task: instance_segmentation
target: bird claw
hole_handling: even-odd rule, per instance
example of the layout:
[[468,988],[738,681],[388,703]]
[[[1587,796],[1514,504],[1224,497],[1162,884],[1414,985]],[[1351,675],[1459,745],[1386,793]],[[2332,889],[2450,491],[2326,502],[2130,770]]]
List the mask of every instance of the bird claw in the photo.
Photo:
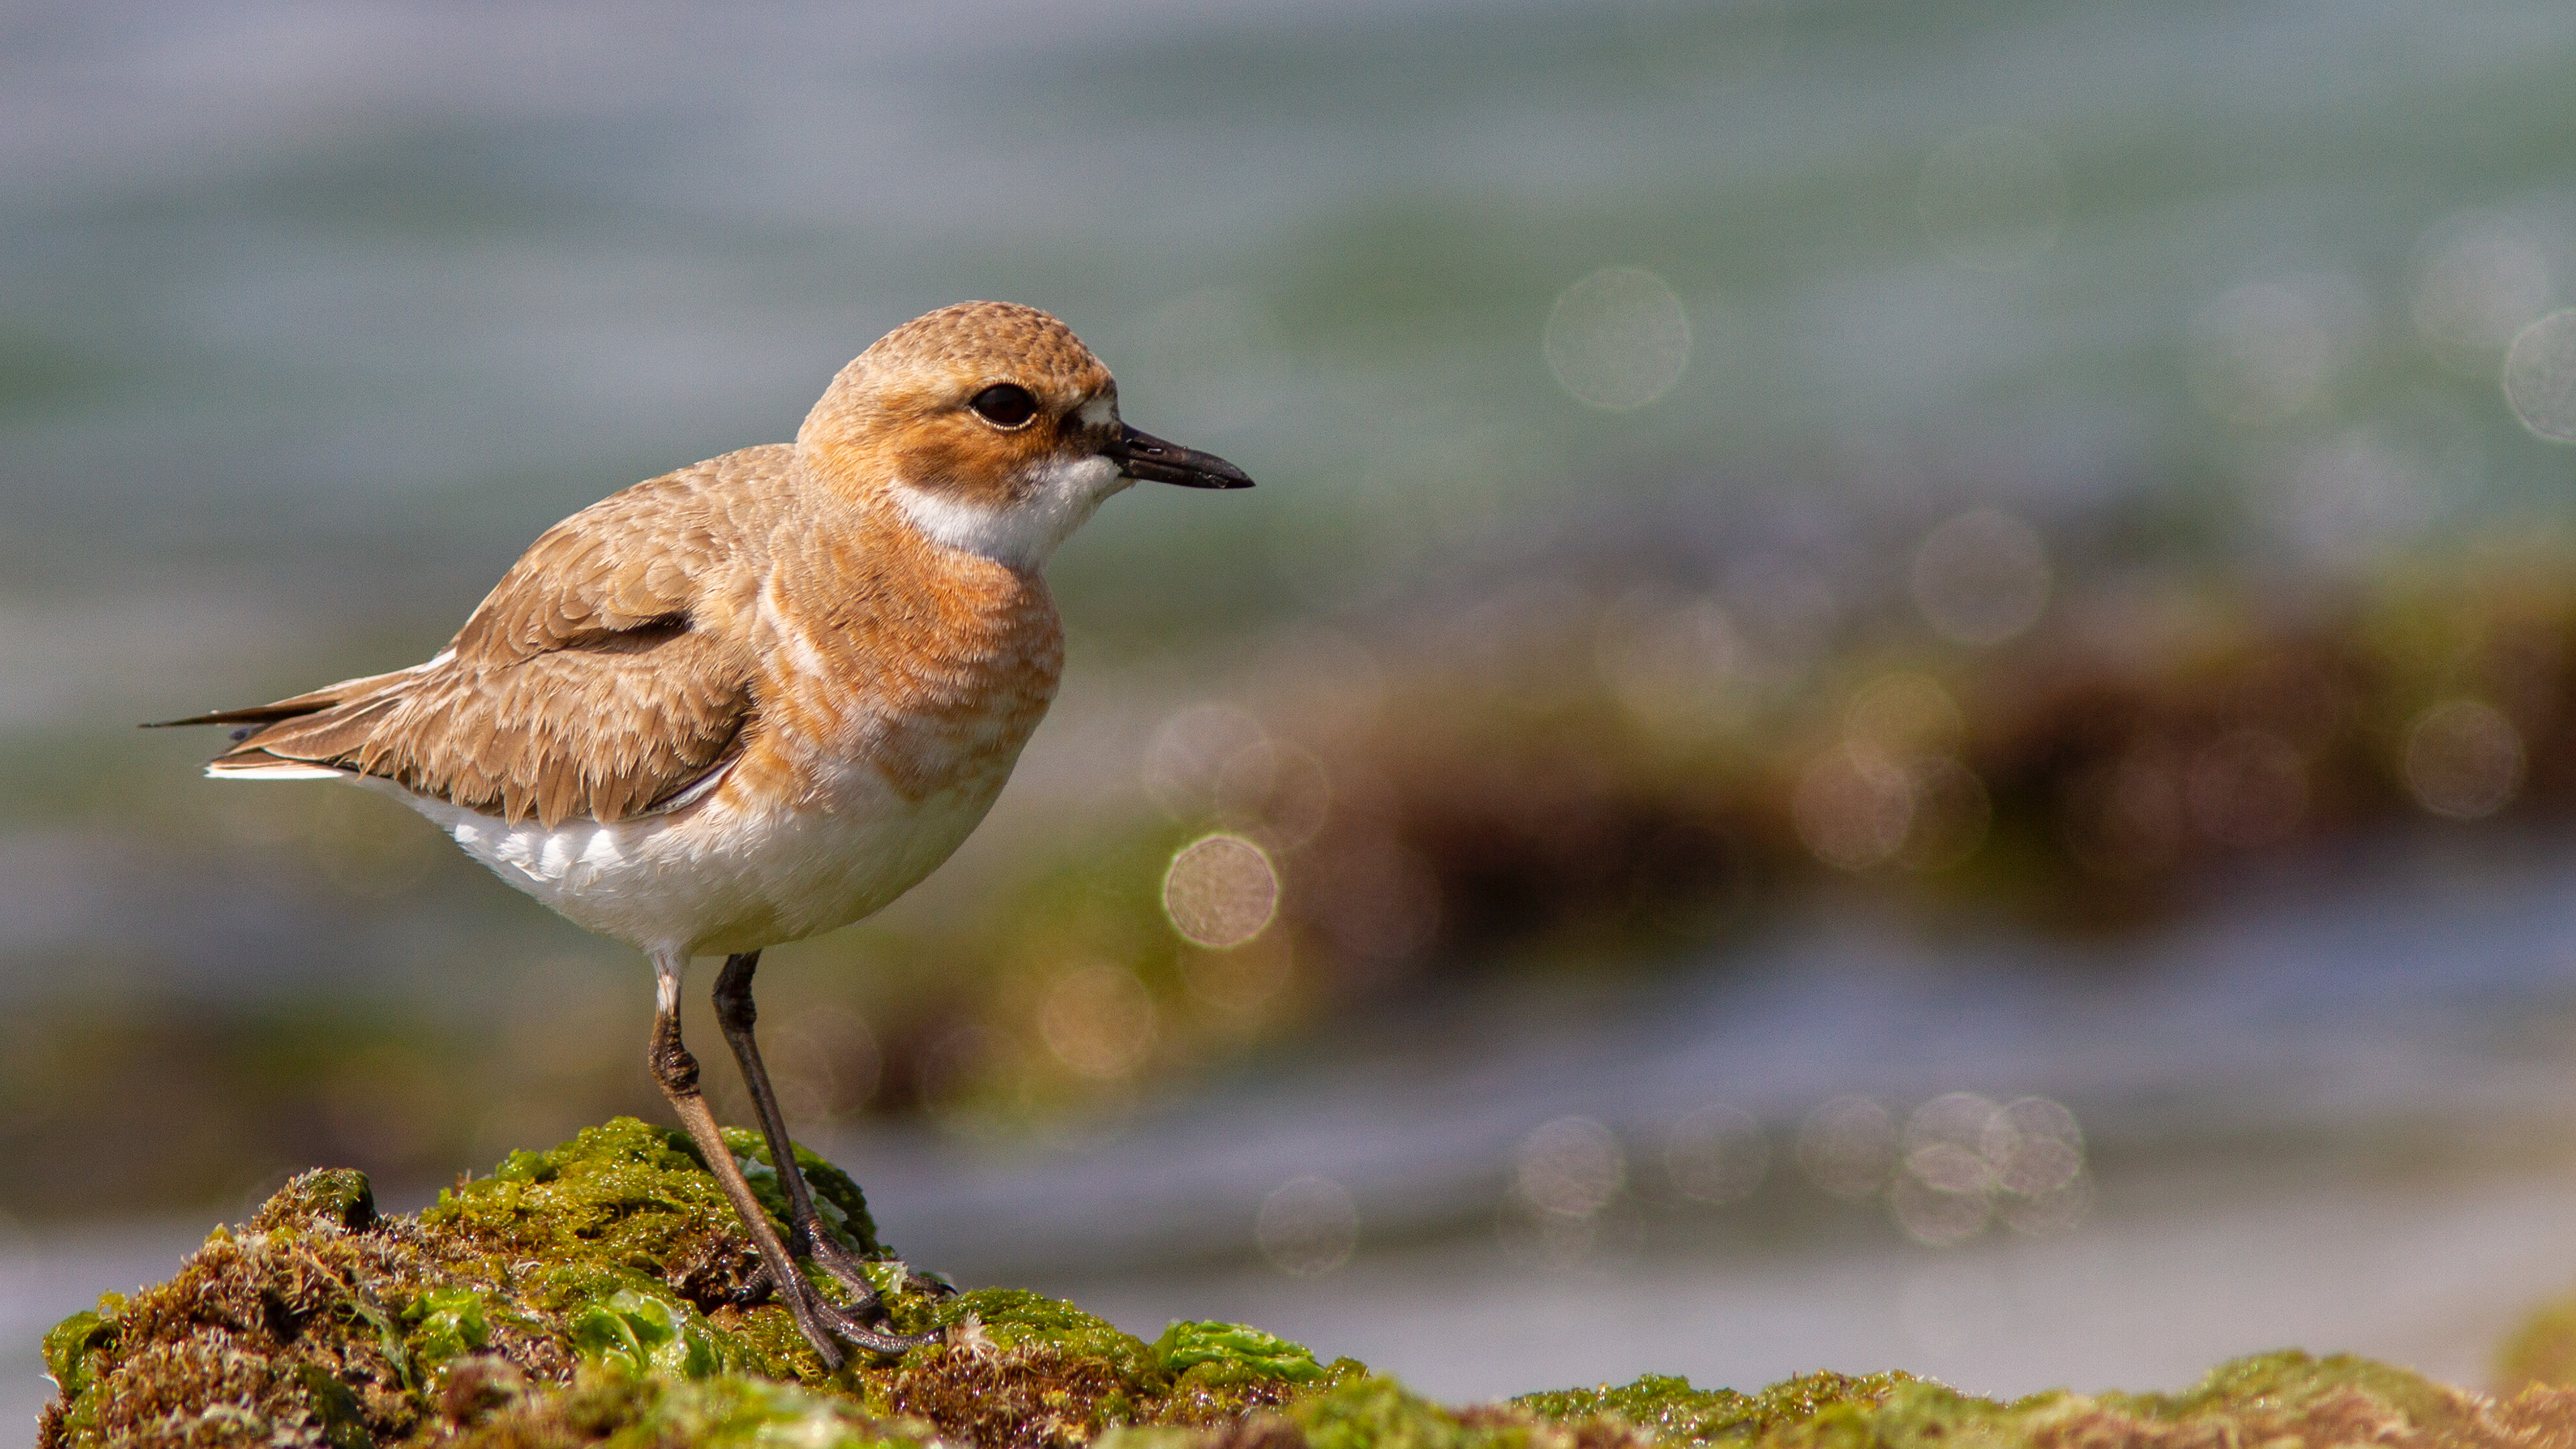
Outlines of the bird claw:
[[[809,1258],[859,1296],[852,1309],[881,1317],[885,1310],[876,1281],[866,1271],[870,1263],[850,1253],[836,1242],[818,1233],[812,1236],[808,1249]],[[897,1292],[925,1294],[937,1300],[956,1296],[960,1292],[954,1285],[897,1260],[893,1265],[902,1271]]]
[[941,1335],[937,1330],[916,1334],[903,1334],[874,1325],[885,1318],[884,1304],[873,1292],[846,1308],[833,1304],[802,1274],[792,1275],[783,1283],[763,1265],[754,1275],[783,1304],[828,1371],[838,1369],[845,1360],[841,1342],[882,1355],[895,1356],[938,1340]]
[[898,1333],[861,1322],[845,1311],[824,1303],[821,1307],[829,1330],[833,1335],[854,1345],[885,1356],[898,1356],[914,1348],[936,1342],[943,1336],[936,1330],[913,1334]]
[[[856,1295],[847,1307],[833,1304],[802,1274],[790,1275],[790,1281],[782,1284],[765,1262],[756,1266],[750,1278],[755,1288],[765,1288],[783,1303],[828,1370],[837,1369],[845,1359],[839,1348],[840,1341],[890,1357],[939,1340],[939,1330],[907,1335],[883,1327],[889,1316],[884,1296],[864,1271],[865,1262],[818,1233],[806,1241],[803,1254]],[[953,1296],[959,1291],[945,1282],[913,1271],[906,1265],[901,1291],[924,1292],[943,1298]]]

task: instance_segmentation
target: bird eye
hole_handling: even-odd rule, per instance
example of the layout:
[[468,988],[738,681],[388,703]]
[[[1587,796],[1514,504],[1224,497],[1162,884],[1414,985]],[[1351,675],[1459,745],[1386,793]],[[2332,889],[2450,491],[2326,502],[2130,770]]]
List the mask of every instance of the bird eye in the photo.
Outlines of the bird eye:
[[970,406],[978,415],[1000,427],[1014,430],[1028,423],[1035,415],[1037,408],[1036,401],[1028,390],[1013,384],[998,384],[982,390],[971,399]]

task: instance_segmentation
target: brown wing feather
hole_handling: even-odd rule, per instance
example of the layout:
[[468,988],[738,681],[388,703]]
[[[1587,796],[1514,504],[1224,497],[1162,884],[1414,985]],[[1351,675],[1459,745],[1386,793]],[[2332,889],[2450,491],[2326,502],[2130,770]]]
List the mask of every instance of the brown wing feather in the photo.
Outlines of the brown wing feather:
[[324,710],[398,678],[399,673],[346,681],[263,706],[219,710],[172,720],[146,722],[142,728],[169,728],[211,725],[267,725]]
[[296,762],[327,765],[391,779],[417,793],[518,820],[533,816],[549,827],[576,816],[612,822],[644,812],[718,767],[755,725],[757,660],[748,637],[769,525],[775,519],[793,450],[777,446],[746,450],[632,487],[547,530],[495,586],[439,659],[414,669],[347,683],[266,707],[199,717],[204,722],[262,723],[216,763]]

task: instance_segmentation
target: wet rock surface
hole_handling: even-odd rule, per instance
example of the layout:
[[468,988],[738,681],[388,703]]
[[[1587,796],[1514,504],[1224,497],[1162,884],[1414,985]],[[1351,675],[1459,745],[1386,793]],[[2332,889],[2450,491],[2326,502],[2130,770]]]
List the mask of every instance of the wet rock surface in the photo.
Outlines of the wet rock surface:
[[[40,1422],[39,1445],[491,1446],[752,1444],[969,1446],[1001,1449],[1643,1449],[1652,1444],[2173,1446],[2389,1444],[2531,1446],[2576,1444],[2576,1390],[2555,1388],[2544,1327],[2516,1360],[2517,1396],[2489,1399],[2362,1359],[2285,1352],[2232,1362],[2180,1395],[2044,1393],[2009,1403],[1973,1397],[1906,1374],[1806,1374],[1749,1394],[1662,1376],[1462,1408],[1435,1405],[1350,1359],[1323,1364],[1306,1348],[1245,1325],[1179,1321],[1149,1343],[1069,1304],[1017,1289],[985,1289],[949,1297],[889,1291],[894,1325],[940,1338],[893,1361],[868,1359],[828,1372],[754,1278],[754,1257],[713,1179],[680,1134],[621,1117],[546,1152],[516,1152],[490,1176],[463,1181],[417,1215],[379,1216],[363,1174],[325,1169],[299,1175],[240,1227],[217,1230],[171,1280],[68,1318],[46,1338],[47,1367],[61,1391]],[[799,1152],[835,1231],[898,1287],[905,1269],[877,1238],[859,1188],[827,1163]],[[727,1138],[774,1216],[785,1209],[756,1136]]]

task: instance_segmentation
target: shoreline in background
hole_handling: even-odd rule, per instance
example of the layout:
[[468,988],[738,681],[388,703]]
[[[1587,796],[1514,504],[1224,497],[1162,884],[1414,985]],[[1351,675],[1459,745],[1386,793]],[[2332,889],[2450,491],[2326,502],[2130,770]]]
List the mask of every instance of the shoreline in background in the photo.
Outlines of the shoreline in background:
[[[2174,1388],[2226,1356],[2281,1345],[2362,1351],[2473,1388],[2517,1318],[2576,1279],[2576,961],[2576,863],[2527,849],[2486,853],[2387,851],[2304,879],[2251,881],[2106,974],[2052,972],[2029,938],[1919,942],[1861,919],[1811,926],[1774,942],[1767,971],[1659,981],[1556,1012],[1490,998],[1445,1020],[1395,1019],[1335,1058],[1272,1064],[1088,1136],[1005,1147],[922,1134],[809,1135],[866,1186],[883,1231],[914,1260],[974,1284],[1012,1282],[1067,1296],[1149,1337],[1170,1316],[1235,1318],[1391,1369],[1428,1394],[1462,1400],[1654,1371],[1743,1386],[1814,1368],[1915,1368],[1980,1394],[2047,1386]],[[1895,1116],[1959,1089],[2060,1100],[2080,1126],[2092,1210],[2043,1238],[1988,1227],[1947,1250],[1922,1245],[1882,1188],[1854,1203],[1827,1196],[1798,1162],[1798,1132],[1823,1101],[1864,1093]],[[190,1219],[38,1227],[0,1242],[0,1364],[0,1415],[41,1402],[32,1346],[45,1327],[98,1294],[164,1276],[203,1233]],[[1592,1121],[1623,1160],[1573,1251],[1496,1233],[1528,1191],[1531,1143],[1566,1120]],[[1717,1101],[1738,1107],[1767,1143],[1768,1172],[1722,1207],[1684,1201],[1663,1131]],[[1296,1179],[1332,1179],[1351,1208],[1347,1262],[1301,1278],[1262,1263],[1264,1201]],[[386,1183],[388,1209],[417,1205],[435,1189]]]

